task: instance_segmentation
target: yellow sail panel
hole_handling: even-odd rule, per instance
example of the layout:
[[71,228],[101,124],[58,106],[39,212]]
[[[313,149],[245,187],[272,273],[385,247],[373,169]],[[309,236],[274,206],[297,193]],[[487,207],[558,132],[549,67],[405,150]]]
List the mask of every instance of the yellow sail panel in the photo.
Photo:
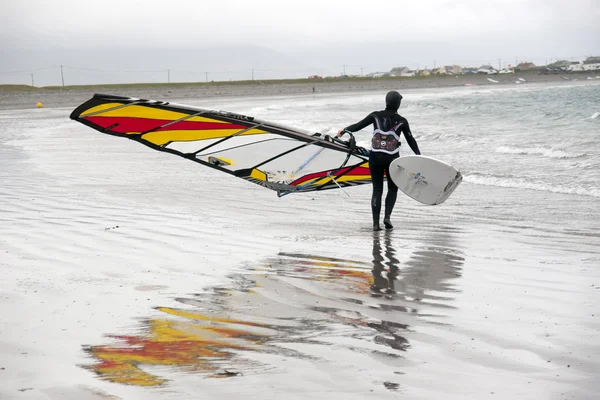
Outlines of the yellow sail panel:
[[334,177],[337,182],[350,182],[360,180],[371,179],[371,175],[343,175],[345,176],[338,177]]
[[[184,113],[161,109],[132,105],[125,105],[118,103],[107,103],[93,107],[81,114],[81,117],[85,117],[97,113],[103,117],[120,117],[152,119],[171,121],[182,119],[190,115],[190,113]],[[214,123],[227,124],[227,122],[221,121],[215,119],[198,116],[185,119],[186,121],[199,122],[209,122]]]
[[[228,137],[239,132],[239,129],[218,129],[216,130],[168,130],[151,132],[142,136],[143,139],[157,145],[163,145],[170,142],[179,142],[205,140]],[[242,133],[239,135],[248,135],[265,134],[266,132],[259,129],[252,129]],[[140,132],[130,132],[127,134],[134,134]]]
[[250,175],[250,178],[252,178],[263,181],[267,181],[267,175],[263,172],[257,169],[253,169]]

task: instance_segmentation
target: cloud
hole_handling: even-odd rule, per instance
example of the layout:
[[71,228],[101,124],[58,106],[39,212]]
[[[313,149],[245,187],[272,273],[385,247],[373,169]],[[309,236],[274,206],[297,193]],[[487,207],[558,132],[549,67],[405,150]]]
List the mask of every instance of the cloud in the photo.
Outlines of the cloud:
[[[505,64],[523,60],[539,63],[551,58],[579,58],[600,53],[600,8],[595,0],[422,0],[411,2],[369,0],[357,5],[346,0],[308,0],[284,3],[271,0],[225,0],[206,2],[194,0],[106,0],[95,2],[60,0],[7,0],[0,3],[0,71],[26,70],[63,64],[84,68],[155,69],[192,70],[201,64],[195,74],[206,70],[227,71],[238,66],[242,69],[256,68],[259,62],[248,54],[262,55],[266,64],[281,64],[271,69],[291,70],[289,65],[308,64],[315,73],[336,75],[344,71],[354,74],[388,70],[404,65],[414,68],[446,64],[479,65],[484,63]],[[214,54],[209,48],[222,48],[217,59],[202,59],[201,54]],[[150,51],[154,61],[147,67],[149,57],[133,57],[141,51]],[[243,47],[268,50],[242,52]],[[285,57],[294,57],[298,62],[284,62]],[[200,60],[191,66],[191,60]]]
[[387,0],[369,0],[359,5],[339,0],[307,0],[300,2],[225,0],[213,2],[199,2],[195,0],[106,0],[95,2],[56,0],[50,2],[38,0],[10,0],[1,4],[2,23],[0,33],[17,39],[17,44],[65,47],[122,45],[126,46],[190,46],[223,43],[231,44],[244,43],[285,48],[307,48],[344,43],[363,43],[386,40],[399,41],[444,39],[449,40],[478,35],[484,40],[488,34],[505,33],[511,40],[517,35],[538,35],[565,27],[586,27],[598,33],[599,7],[591,0],[501,0],[473,1],[422,0],[414,2],[391,2]]

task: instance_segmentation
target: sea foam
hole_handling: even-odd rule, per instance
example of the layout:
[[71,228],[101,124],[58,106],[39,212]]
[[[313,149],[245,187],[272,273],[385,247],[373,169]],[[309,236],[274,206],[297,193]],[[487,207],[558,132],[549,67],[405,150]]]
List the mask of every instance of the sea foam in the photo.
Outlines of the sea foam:
[[539,155],[544,157],[562,159],[576,158],[585,156],[588,154],[582,153],[570,153],[562,150],[542,147],[525,148],[521,148],[505,146],[501,146],[496,149],[497,153],[509,154],[526,155]]
[[555,193],[578,195],[594,197],[600,197],[600,187],[594,187],[586,188],[579,186],[573,186],[559,185],[538,181],[529,181],[525,179],[510,177],[504,177],[474,173],[472,174],[463,175],[463,181],[480,185],[501,187],[508,188],[524,189],[550,192]]

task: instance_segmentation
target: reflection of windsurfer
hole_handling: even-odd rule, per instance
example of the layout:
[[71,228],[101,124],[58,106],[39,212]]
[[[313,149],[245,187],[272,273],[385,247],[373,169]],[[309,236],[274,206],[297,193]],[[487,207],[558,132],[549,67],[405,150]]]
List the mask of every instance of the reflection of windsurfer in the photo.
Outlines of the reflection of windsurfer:
[[[384,241],[385,250],[382,251],[380,235],[373,234],[373,266],[372,273],[374,281],[370,288],[373,293],[394,293],[394,283],[399,274],[399,260],[395,258],[395,251],[391,246],[391,238],[389,234],[386,234]],[[387,264],[388,269],[386,272],[386,265]]]
[[347,132],[356,132],[372,124],[374,128],[372,142],[372,147],[369,158],[369,164],[373,187],[371,204],[373,219],[373,231],[381,230],[379,221],[380,215],[384,176],[387,175],[387,184],[388,190],[385,201],[384,225],[386,229],[393,229],[390,219],[396,200],[398,188],[391,179],[389,172],[389,167],[392,161],[399,156],[400,144],[400,135],[403,134],[412,151],[417,155],[421,154],[416,141],[412,135],[407,119],[401,116],[397,112],[403,97],[396,91],[389,91],[386,96],[386,106],[385,110],[372,112],[362,120],[339,131],[337,137],[341,136]]

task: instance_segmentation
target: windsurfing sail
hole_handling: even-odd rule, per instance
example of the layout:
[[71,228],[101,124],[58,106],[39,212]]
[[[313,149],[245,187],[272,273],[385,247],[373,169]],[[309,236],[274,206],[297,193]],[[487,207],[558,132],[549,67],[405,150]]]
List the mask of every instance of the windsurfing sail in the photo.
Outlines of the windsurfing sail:
[[134,140],[159,151],[171,153],[273,190],[280,196],[296,192],[307,192],[353,186],[371,182],[368,163],[368,151],[353,144],[319,133],[310,133],[260,120],[253,117],[224,111],[217,111],[167,102],[109,95],[95,94],[93,98],[80,105],[71,113],[70,118],[104,133]]

